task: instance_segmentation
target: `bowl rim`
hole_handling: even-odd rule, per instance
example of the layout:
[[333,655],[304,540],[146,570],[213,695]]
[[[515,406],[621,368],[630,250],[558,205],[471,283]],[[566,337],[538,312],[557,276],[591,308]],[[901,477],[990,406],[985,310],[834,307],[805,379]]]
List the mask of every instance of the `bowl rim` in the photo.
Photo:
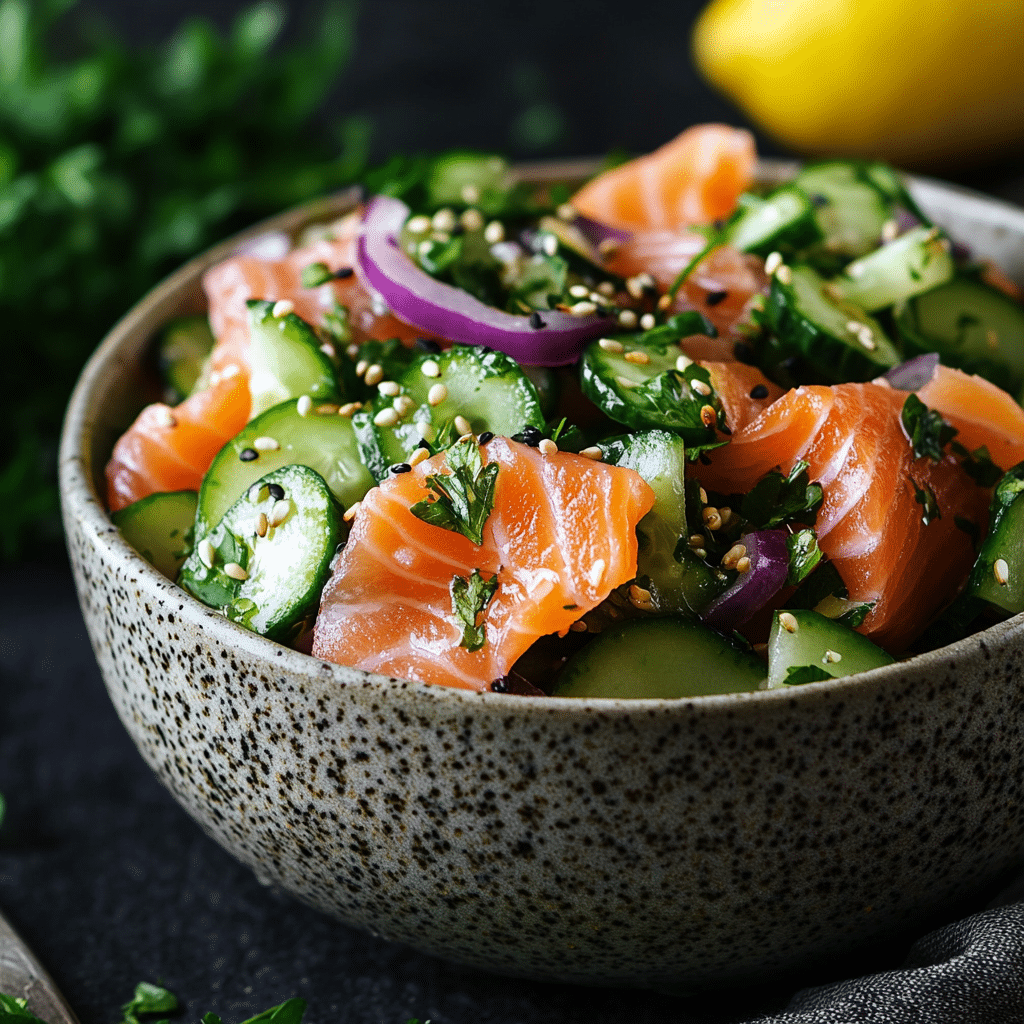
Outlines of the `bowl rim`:
[[[262,637],[223,617],[162,575],[126,542],[110,519],[86,461],[85,449],[97,422],[89,402],[100,381],[118,361],[119,349],[143,326],[150,311],[195,283],[205,270],[237,253],[245,244],[262,235],[278,231],[294,236],[305,226],[338,218],[353,209],[364,195],[356,185],[316,199],[263,220],[222,241],[185,263],[144,295],[109,331],[83,367],[66,410],[59,448],[59,492],[65,523],[73,521],[95,547],[105,547],[108,558],[129,568],[130,576],[162,602],[172,587],[181,614],[210,633],[210,639],[270,663],[293,676],[335,684],[379,687],[382,694],[397,689],[451,705],[453,710],[479,706],[479,701],[496,702],[498,707],[532,707],[539,713],[624,716],[685,708],[717,712],[781,702],[804,702],[876,687],[897,679],[907,670],[927,674],[956,660],[989,655],[989,648],[1024,636],[1024,612],[944,647],[857,674],[790,687],[674,698],[531,697],[458,688],[395,678],[321,660]],[[937,179],[908,175],[914,198],[952,194],[969,204],[967,214],[1004,225],[1024,236],[1024,210],[1004,201]],[[585,178],[598,167],[597,159],[586,158],[516,165],[518,178],[538,183]],[[757,180],[773,184],[792,176],[800,162],[763,158],[758,161]]]

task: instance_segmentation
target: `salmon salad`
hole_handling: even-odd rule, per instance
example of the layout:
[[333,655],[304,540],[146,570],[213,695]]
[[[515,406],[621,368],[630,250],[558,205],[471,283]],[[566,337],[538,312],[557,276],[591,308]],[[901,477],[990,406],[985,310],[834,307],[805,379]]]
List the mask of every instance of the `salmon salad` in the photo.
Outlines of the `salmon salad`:
[[106,470],[108,509],[129,544],[188,593],[238,625],[323,660],[397,679],[526,696],[675,698],[798,686],[870,670],[953,641],[1024,610],[1024,314],[1017,285],[924,213],[902,175],[882,163],[834,160],[802,166],[790,180],[758,181],[751,134],[723,125],[699,125],[654,152],[604,170],[585,183],[526,183],[503,158],[466,152],[438,157],[333,223],[256,239],[204,275],[208,313],[173,320],[156,340],[165,401],[149,404],[116,443]]

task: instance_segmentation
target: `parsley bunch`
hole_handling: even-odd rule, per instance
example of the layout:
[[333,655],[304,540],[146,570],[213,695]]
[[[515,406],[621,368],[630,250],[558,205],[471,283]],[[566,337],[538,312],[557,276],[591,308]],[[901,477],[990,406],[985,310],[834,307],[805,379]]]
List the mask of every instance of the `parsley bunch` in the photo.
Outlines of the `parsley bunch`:
[[[130,48],[109,33],[67,15],[75,0],[0,0],[0,311],[3,317],[6,392],[0,404],[0,499],[5,509],[5,527],[0,536],[0,558],[13,559],[59,540],[55,471],[57,438],[65,406],[82,363],[107,331],[152,285],[193,254],[256,220],[357,179],[365,169],[369,131],[366,118],[351,116],[328,128],[314,122],[317,111],[348,60],[354,39],[355,15],[352,0],[327,0],[304,42],[275,46],[286,19],[282,4],[261,0],[240,15],[225,35],[203,19],[189,20],[162,46]],[[59,28],[61,57],[52,42]]]

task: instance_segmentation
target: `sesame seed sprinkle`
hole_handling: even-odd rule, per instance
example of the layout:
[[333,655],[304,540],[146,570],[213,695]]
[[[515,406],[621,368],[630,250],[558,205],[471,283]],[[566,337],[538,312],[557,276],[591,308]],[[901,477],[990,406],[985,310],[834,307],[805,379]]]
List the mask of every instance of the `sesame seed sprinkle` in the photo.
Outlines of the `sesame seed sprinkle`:
[[772,251],[767,257],[764,264],[764,271],[769,276],[773,276],[783,262],[782,254],[776,251]]
[[1009,569],[1008,564],[1005,559],[1000,558],[995,560],[993,567],[993,573],[997,583],[1001,586],[1006,586],[1009,579]]
[[573,304],[569,309],[571,316],[580,317],[591,315],[597,311],[597,306],[594,302],[588,301],[583,301]]
[[667,310],[671,305],[673,301],[671,295],[665,294],[658,298],[657,308],[662,311]]
[[684,354],[680,354],[676,360],[675,367],[676,371],[681,373],[685,371],[694,361]]
[[441,376],[441,370],[437,361],[433,359],[427,359],[421,365],[421,371],[423,375],[432,378],[436,378]]
[[266,514],[262,511],[260,511],[257,516],[255,522],[255,533],[261,538],[266,536],[269,526],[269,522]]
[[636,386],[637,382],[629,378],[620,375],[615,378],[617,382],[622,388],[631,389]]
[[559,219],[566,221],[574,221],[578,215],[576,208],[569,202],[561,203],[557,208],[556,213]]
[[505,237],[505,231],[504,226],[500,221],[494,220],[487,224],[484,230],[484,240],[490,245],[494,245],[503,241]]
[[351,343],[346,349],[346,354],[349,358],[354,359],[358,355],[359,349],[359,345],[355,343]]
[[355,517],[362,503],[357,501],[354,504],[347,508],[343,514],[343,520],[350,523]]
[[246,447],[239,452],[239,460],[245,462],[250,462],[255,460],[259,457],[259,453],[254,448]]
[[624,359],[629,362],[636,365],[645,365],[649,364],[650,360],[649,356],[646,352],[638,350],[625,352]]
[[256,437],[252,443],[252,447],[261,452],[267,452],[280,450],[281,446],[277,439],[267,436]]
[[362,403],[358,402],[349,402],[339,407],[338,414],[345,418],[349,418],[362,408]]
[[291,510],[291,502],[287,499],[283,498],[276,501],[268,518],[271,526],[276,527],[284,522]]
[[329,342],[326,342],[320,345],[320,351],[326,355],[330,359],[334,359],[337,353],[334,345]]
[[621,244],[619,239],[608,237],[601,240],[598,244],[598,254],[607,260],[611,258],[613,254],[617,252]]
[[792,275],[790,267],[786,265],[780,265],[776,271],[775,276],[782,284],[787,285],[791,284],[792,280]]
[[587,298],[590,294],[590,290],[584,285],[574,285],[569,288],[569,295],[576,298]]
[[707,292],[704,299],[705,305],[710,307],[714,307],[727,299],[729,294],[727,290],[715,290]]
[[417,447],[409,458],[409,466],[415,466],[424,461],[431,456],[428,449],[420,447]]
[[705,382],[698,379],[693,379],[690,384],[692,390],[698,394],[706,397],[712,393],[711,387]]
[[448,388],[443,383],[438,383],[431,386],[428,392],[428,402],[430,406],[435,407],[445,401],[448,396]]
[[570,631],[577,632],[588,632],[588,624],[582,620],[575,620],[569,627]]
[[529,325],[535,330],[544,328],[547,325],[538,312],[535,310],[529,315]]
[[155,417],[159,426],[166,428],[173,428],[177,426],[177,420],[168,408],[164,407],[157,407]]
[[463,185],[460,191],[460,196],[465,203],[470,204],[478,202],[480,197],[480,192],[478,187],[472,184],[468,183]]
[[418,234],[426,233],[431,227],[431,219],[423,215],[413,217],[407,222],[406,227],[411,233]]
[[439,210],[435,213],[431,221],[431,226],[435,231],[444,232],[449,232],[454,228],[456,221],[454,213],[451,209],[446,207]]
[[394,474],[402,474],[410,472],[412,468],[411,464],[406,462],[391,465],[391,472]]
[[582,456],[595,461],[603,461],[604,455],[603,450],[598,446],[591,446],[581,450],[579,453]]
[[710,405],[703,405],[700,411],[700,418],[705,427],[711,427],[716,423],[717,417],[714,408]]
[[457,415],[454,419],[454,424],[455,428],[459,433],[461,435],[472,434],[472,427],[469,421],[462,415]]
[[223,568],[223,572],[231,578],[240,581],[248,580],[248,573],[238,562],[227,562]]
[[539,443],[538,448],[542,455],[549,456],[558,452],[558,446],[551,438],[544,438]]
[[636,313],[632,310],[627,309],[621,311],[618,315],[618,321],[620,325],[629,329],[634,328],[637,324],[637,318]]
[[339,407],[335,404],[331,403],[324,403],[317,406],[315,409],[316,415],[334,415],[339,411]]
[[293,312],[295,308],[294,303],[288,299],[282,299],[275,302],[272,308],[271,313],[274,318],[282,318]]
[[621,342],[611,338],[601,338],[598,342],[599,347],[604,351],[615,354],[619,354],[624,351],[624,347]]
[[488,443],[493,439],[495,435],[492,431],[483,431],[479,436],[478,440],[480,445],[484,445]]
[[795,633],[798,628],[798,623],[796,618],[791,613],[783,611],[779,613],[778,620],[781,626],[789,633]]
[[823,664],[834,664],[839,662],[842,660],[842,656],[839,652],[829,649],[824,652],[822,659]]
[[399,412],[395,409],[390,407],[381,410],[375,415],[373,421],[375,425],[383,427],[395,426],[400,420]]
[[204,538],[198,546],[198,553],[201,560],[208,568],[212,568],[216,558],[216,550],[211,542],[208,538]]
[[383,367],[379,364],[372,364],[365,372],[365,381],[368,386],[375,386],[381,382],[384,378],[384,374]]
[[479,210],[471,208],[464,211],[460,218],[461,225],[468,231],[478,231],[483,227],[484,223],[483,217]]
[[401,393],[401,386],[395,381],[388,380],[380,382],[377,386],[378,392],[382,395],[388,397],[395,397]]
[[307,417],[312,409],[312,398],[308,395],[301,395],[297,401],[296,410],[301,417]]
[[369,363],[366,359],[358,361],[355,368],[357,376],[361,377],[365,374],[369,367]]
[[399,395],[394,402],[394,407],[400,417],[404,417],[414,409],[417,405],[416,400],[409,395]]
[[745,556],[738,559],[735,566],[736,569],[741,575],[749,571],[752,563],[749,557]]
[[654,328],[656,323],[655,317],[650,313],[646,313],[641,317],[639,322],[642,329],[646,331]]
[[749,394],[751,399],[759,400],[767,398],[769,394],[769,390],[765,384],[756,384],[751,390]]

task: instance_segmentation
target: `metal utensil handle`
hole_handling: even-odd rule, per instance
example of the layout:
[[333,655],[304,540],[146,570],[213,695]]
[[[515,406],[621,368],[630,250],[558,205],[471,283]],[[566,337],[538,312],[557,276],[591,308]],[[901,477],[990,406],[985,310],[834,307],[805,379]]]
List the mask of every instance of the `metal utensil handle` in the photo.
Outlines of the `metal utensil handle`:
[[78,1024],[78,1020],[50,977],[28,947],[0,913],[0,992],[27,1000],[28,1009],[47,1024]]

